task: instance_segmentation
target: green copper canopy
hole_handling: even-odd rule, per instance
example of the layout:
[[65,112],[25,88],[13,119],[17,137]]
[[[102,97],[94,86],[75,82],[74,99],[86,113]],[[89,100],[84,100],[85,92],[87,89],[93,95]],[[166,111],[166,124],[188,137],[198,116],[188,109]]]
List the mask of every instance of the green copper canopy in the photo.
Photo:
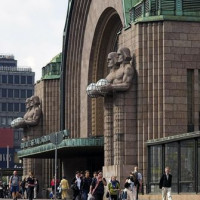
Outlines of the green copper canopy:
[[123,0],[124,14],[125,18],[125,22],[126,28],[131,23],[139,22],[144,21],[162,21],[166,20],[187,21],[200,21],[200,1],[194,0],[143,0],[139,1],[135,0]]

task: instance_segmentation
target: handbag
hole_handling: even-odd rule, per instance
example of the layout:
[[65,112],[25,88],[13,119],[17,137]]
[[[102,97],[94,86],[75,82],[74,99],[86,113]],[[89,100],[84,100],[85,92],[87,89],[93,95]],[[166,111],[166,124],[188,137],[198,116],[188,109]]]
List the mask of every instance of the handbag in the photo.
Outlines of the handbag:
[[107,190],[106,197],[107,198],[111,197],[110,196],[109,190],[108,192]]
[[95,200],[94,196],[90,193],[89,192],[87,200]]

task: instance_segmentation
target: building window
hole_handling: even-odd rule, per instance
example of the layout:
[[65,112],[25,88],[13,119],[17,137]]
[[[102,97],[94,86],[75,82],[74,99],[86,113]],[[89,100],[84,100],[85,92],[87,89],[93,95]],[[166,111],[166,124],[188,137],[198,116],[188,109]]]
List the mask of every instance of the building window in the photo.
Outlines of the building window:
[[13,89],[8,89],[8,96],[9,98],[13,98]]
[[9,112],[13,112],[13,103],[8,103],[8,110]]
[[10,125],[13,119],[12,117],[8,117],[7,120],[8,125]]
[[[172,191],[174,192],[178,192],[178,144],[177,142],[173,142],[173,143],[166,144],[165,147],[165,166],[170,166],[170,168],[173,173],[173,178]],[[173,166],[172,164],[173,162]]]
[[8,82],[9,84],[13,84],[13,75],[8,75]]
[[19,89],[14,89],[14,96],[15,98],[19,98]]
[[21,76],[21,84],[26,84],[26,76]]
[[15,75],[14,78],[14,82],[15,84],[19,84],[19,75]]
[[2,75],[2,83],[7,83],[7,75]]
[[1,125],[6,125],[6,117],[1,117]]
[[180,188],[181,192],[195,192],[195,179],[194,175],[195,169],[195,158],[194,149],[195,145],[194,140],[189,140],[185,141],[182,141],[181,144],[181,173]]
[[193,132],[194,130],[194,70],[192,69],[188,69],[187,72],[187,120],[188,132]]
[[32,96],[32,90],[27,90],[27,98],[28,98]]
[[19,103],[14,103],[14,110],[15,112],[19,112]]
[[7,97],[7,89],[2,89],[2,97],[8,98]]
[[31,76],[27,76],[27,84],[33,84],[33,77]]
[[21,103],[21,112],[25,112],[26,111],[25,104],[23,103]]
[[2,111],[7,111],[7,103],[2,103]]
[[21,90],[21,98],[26,98],[26,90],[22,89],[24,90]]
[[150,181],[151,183],[150,188],[151,192],[156,193],[154,192],[159,192],[159,187],[158,183],[160,179],[160,175],[162,174],[162,146],[160,145],[156,145],[158,146],[152,146],[150,149],[151,160],[150,163]]

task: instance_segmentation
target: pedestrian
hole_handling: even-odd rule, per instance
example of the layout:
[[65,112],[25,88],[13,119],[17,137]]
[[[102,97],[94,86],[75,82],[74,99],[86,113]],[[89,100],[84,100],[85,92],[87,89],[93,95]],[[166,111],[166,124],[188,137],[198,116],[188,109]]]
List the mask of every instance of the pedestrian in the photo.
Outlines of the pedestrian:
[[162,200],[166,200],[166,195],[168,199],[168,200],[172,200],[171,193],[172,177],[172,175],[170,173],[170,169],[167,165],[167,167],[165,167],[165,173],[161,176],[159,186],[160,189],[162,189]]
[[138,166],[136,166],[135,165],[134,170],[133,172],[138,180],[138,185],[136,186],[137,192],[136,196],[136,200],[138,200],[138,193],[142,191],[142,183],[143,185],[142,180],[142,175],[139,171],[138,173]]
[[130,200],[136,200],[137,193],[137,189],[138,181],[136,175],[132,172],[130,172],[130,174],[128,178],[127,177],[126,181],[129,185],[127,192],[127,195]]
[[0,181],[0,198],[4,198],[3,191],[3,183],[4,182]]
[[82,179],[80,175],[80,173],[78,170],[75,175],[75,176],[71,182],[71,188],[73,191],[73,200],[80,200],[81,198],[81,191],[82,183]]
[[90,191],[90,186],[92,182],[92,178],[90,177],[90,173],[87,169],[85,172],[84,178],[81,180],[83,181],[81,189],[81,199],[83,200],[87,200],[89,191]]
[[27,179],[28,188],[27,195],[28,193],[28,198],[29,200],[33,200],[34,196],[34,189],[35,183],[35,179],[33,175],[33,172],[29,172],[29,175]]
[[69,189],[69,185],[67,180],[65,176],[63,176],[63,178],[60,183],[61,191],[61,195],[62,199],[66,200],[67,198],[67,189]]
[[35,178],[35,182],[34,191],[34,199],[36,199],[39,191],[39,182],[37,178]]
[[103,178],[103,173],[100,171],[99,170],[97,177],[93,179],[92,184],[91,182],[92,187],[90,187],[90,193],[94,196],[95,200],[103,200],[104,192],[104,186],[108,185],[107,184],[106,180],[107,179]]
[[108,185],[108,189],[110,200],[117,200],[118,198],[120,186],[119,181],[116,180],[116,176],[112,176],[111,179],[110,183]]
[[17,171],[14,171],[12,176],[10,177],[9,184],[10,192],[11,190],[13,200],[17,200],[18,194],[19,196],[19,192],[20,180],[18,174],[17,176]]
[[26,188],[27,190],[26,185],[26,179],[25,177],[21,183],[22,194],[22,198],[25,199],[25,194],[27,193]]

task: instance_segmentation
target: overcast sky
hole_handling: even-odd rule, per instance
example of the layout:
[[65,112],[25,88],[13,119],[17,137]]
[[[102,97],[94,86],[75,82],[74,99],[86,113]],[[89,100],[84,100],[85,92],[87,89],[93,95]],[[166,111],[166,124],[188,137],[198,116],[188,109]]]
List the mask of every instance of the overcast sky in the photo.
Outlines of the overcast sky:
[[68,0],[0,0],[0,54],[13,54],[18,62],[18,66],[23,67],[31,67],[36,74],[36,81],[41,78],[41,71],[42,67],[46,65],[50,60],[62,50],[62,39],[63,31],[67,13]]

